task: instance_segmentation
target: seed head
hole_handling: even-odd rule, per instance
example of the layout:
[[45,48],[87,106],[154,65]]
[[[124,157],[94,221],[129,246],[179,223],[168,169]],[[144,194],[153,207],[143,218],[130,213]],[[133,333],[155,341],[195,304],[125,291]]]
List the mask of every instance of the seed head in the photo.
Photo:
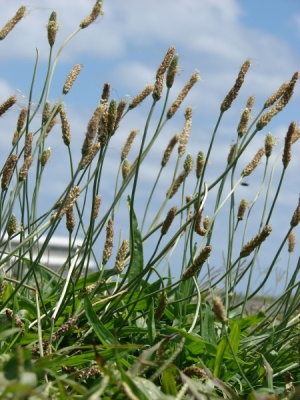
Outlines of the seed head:
[[260,148],[256,154],[251,162],[243,169],[242,174],[243,177],[248,176],[252,173],[252,172],[257,166],[265,152],[264,148]]
[[93,160],[101,147],[101,144],[97,142],[98,143],[94,143],[90,148],[88,153],[82,160],[80,165],[80,169],[85,169]]
[[0,117],[11,107],[17,102],[17,97],[15,96],[10,96],[5,102],[0,105]]
[[184,162],[184,170],[186,174],[186,175],[190,173],[192,171],[194,162],[193,158],[191,154],[188,154],[186,157],[185,161]]
[[275,144],[276,144],[271,133],[269,133],[266,135],[265,142],[265,154],[267,158],[271,156],[272,150]]
[[63,94],[67,94],[69,92],[75,81],[83,66],[80,64],[76,64],[78,65],[75,65],[67,77],[67,78],[63,87],[63,91],[62,92]]
[[121,245],[117,253],[114,269],[118,275],[119,274],[124,270],[126,256],[128,251],[129,245],[129,244],[128,240],[124,240]]
[[47,100],[44,104],[42,115],[42,123],[43,125],[47,123],[51,115],[51,111],[50,104]]
[[125,159],[122,164],[122,176],[124,180],[126,179],[131,169],[131,165],[127,159]]
[[18,10],[14,17],[9,20],[5,26],[1,29],[0,34],[0,40],[3,40],[8,34],[23,17],[25,16],[26,8],[25,6],[21,6]]
[[237,130],[238,135],[240,138],[246,135],[248,127],[248,123],[251,116],[250,112],[248,108],[245,108],[245,109],[242,113],[241,117]]
[[76,223],[75,218],[73,207],[66,209],[66,227],[69,232],[72,233],[74,229]]
[[100,195],[96,195],[94,200],[93,211],[93,219],[96,219],[98,217],[99,213],[99,211],[101,203],[101,197]]
[[182,281],[184,281],[191,278],[197,274],[201,269],[206,260],[208,259],[210,255],[212,250],[212,246],[210,244],[209,246],[205,246],[202,250],[199,255],[184,273],[182,277]]
[[206,216],[203,221],[203,226],[205,230],[208,230],[210,226],[211,222],[211,219],[207,216]]
[[33,158],[30,154],[30,156],[26,157],[22,166],[19,171],[19,181],[24,181],[27,177],[29,169],[32,164],[33,160]]
[[226,96],[222,103],[220,108],[221,112],[224,112],[230,108],[233,102],[237,96],[240,89],[244,81],[245,76],[250,66],[251,65],[249,60],[246,60],[243,64],[241,68],[235,83],[231,90],[229,92]]
[[55,42],[56,34],[58,30],[57,16],[55,11],[53,11],[50,16],[49,21],[47,27],[48,40],[49,44],[51,47],[53,46]]
[[246,257],[251,254],[251,252],[255,250],[258,246],[260,246],[263,241],[269,236],[272,230],[271,226],[270,225],[266,225],[263,229],[263,230],[247,243],[244,245],[240,253],[240,258]]
[[106,110],[107,105],[103,104],[99,104],[101,105],[98,105],[93,114],[93,115],[88,124],[85,139],[83,143],[81,151],[83,156],[86,156],[89,152],[93,144],[94,139],[97,133],[98,128],[100,123],[100,120],[102,115]]
[[295,237],[295,233],[292,231],[291,231],[288,237],[288,252],[290,252],[290,253],[294,251],[295,245],[296,244]]
[[98,18],[99,15],[103,15],[104,13],[104,11],[102,9],[102,0],[96,0],[96,2],[90,15],[83,20],[79,25],[81,29],[85,29],[87,27]]
[[23,127],[27,116],[27,112],[28,112],[27,108],[23,108],[20,113],[18,118],[16,131],[19,133],[21,132],[19,131],[21,131]]
[[168,231],[176,215],[177,208],[174,205],[168,212],[166,218],[163,223],[161,230],[161,234],[163,235],[167,234]]
[[39,158],[40,161],[42,166],[45,166],[48,161],[49,161],[51,154],[51,148],[49,147],[43,151]]
[[115,122],[114,131],[118,130],[119,124],[123,116],[123,114],[127,104],[125,99],[124,101],[124,99],[120,101],[117,108],[117,114]]
[[109,98],[110,94],[110,84],[107,82],[105,82],[103,86],[103,89],[101,99],[101,103],[108,103]]
[[299,197],[298,205],[294,213],[290,223],[291,227],[295,227],[299,224],[300,218],[300,199]]
[[222,301],[220,297],[214,297],[212,301],[213,305],[213,307],[212,309],[214,313],[216,318],[223,324],[225,324],[227,321],[226,312]]
[[9,237],[13,235],[13,234],[17,232],[17,219],[15,215],[16,214],[11,214],[11,215],[7,224],[6,231]]
[[268,108],[273,105],[274,105],[277,100],[280,99],[285,92],[288,86],[288,83],[286,82],[287,83],[283,83],[276,92],[271,95],[267,100],[264,105],[264,108]]
[[167,295],[165,291],[162,291],[158,298],[158,305],[155,311],[155,312],[154,316],[155,320],[160,320],[164,314],[164,312],[168,304],[168,299]]
[[167,72],[166,79],[166,84],[167,88],[171,88],[173,85],[175,77],[179,70],[178,63],[179,59],[179,55],[175,55],[172,60]]
[[204,227],[201,226],[202,216],[202,211],[198,211],[196,215],[194,229],[195,232],[201,236],[206,236],[204,235],[208,232],[207,231]]
[[194,72],[196,73],[192,74],[189,81],[184,87],[181,91],[177,98],[170,107],[167,113],[167,118],[170,119],[175,113],[179,108],[183,101],[186,97],[189,92],[196,82],[199,81],[200,77],[198,72]]
[[199,151],[197,156],[196,171],[196,177],[199,179],[202,173],[205,162],[205,158],[204,157],[203,152]]
[[156,81],[154,86],[153,93],[152,95],[154,100],[156,100],[156,101],[160,99],[162,94],[163,86],[164,75],[170,64],[174,55],[175,51],[175,50],[174,46],[170,46],[160,66],[157,71],[156,76]]
[[24,159],[25,159],[30,156],[31,156],[32,148],[32,146],[34,135],[32,132],[27,132],[25,136],[24,154]]
[[145,98],[151,94],[153,90],[153,86],[149,84],[147,84],[144,90],[137,95],[137,96],[132,99],[129,105],[129,109],[132,109],[139,105]]
[[70,125],[68,121],[66,112],[64,108],[62,107],[60,107],[59,113],[60,115],[61,123],[62,137],[63,141],[66,146],[70,146],[69,145],[71,141]]
[[230,146],[230,148],[229,155],[228,153],[227,159],[227,163],[230,164],[233,158],[234,154],[236,154],[238,148],[236,143]]
[[244,216],[245,213],[248,206],[248,202],[246,200],[242,199],[239,206],[238,210],[237,219],[240,220],[238,221],[243,220]]
[[1,188],[4,190],[7,190],[13,173],[15,166],[18,160],[18,158],[17,154],[11,154],[7,159],[2,170]]
[[77,186],[73,186],[70,191],[65,202],[65,204],[59,214],[59,218],[61,218],[67,211],[69,209],[73,207],[76,201],[80,194],[80,188]]
[[180,137],[178,149],[178,153],[181,158],[183,154],[184,154],[186,149],[186,145],[188,141],[189,136],[192,124],[192,109],[193,108],[189,107],[186,109],[185,116],[185,122],[184,127],[182,133]]
[[139,132],[139,130],[132,130],[129,135],[123,148],[121,155],[121,161],[124,161],[128,155],[134,140],[136,136]]
[[107,126],[108,134],[111,135],[114,133],[114,129],[117,116],[117,107],[116,100],[114,99],[112,99],[109,105],[108,113],[107,118]]
[[289,126],[288,131],[285,138],[285,144],[282,159],[284,169],[286,169],[291,160],[291,154],[292,138],[294,134],[296,127],[296,122],[291,122],[291,124]]
[[178,176],[171,186],[169,190],[167,191],[166,196],[170,199],[176,194],[180,186],[186,177],[186,172],[184,171],[182,171]]
[[165,151],[161,162],[161,166],[164,167],[166,167],[165,166],[169,160],[171,155],[172,151],[179,140],[180,136],[177,134],[173,136],[173,137],[170,141]]
[[110,218],[108,221],[108,222],[106,230],[106,239],[103,252],[102,260],[103,264],[106,264],[112,253],[113,245],[114,225],[114,221]]

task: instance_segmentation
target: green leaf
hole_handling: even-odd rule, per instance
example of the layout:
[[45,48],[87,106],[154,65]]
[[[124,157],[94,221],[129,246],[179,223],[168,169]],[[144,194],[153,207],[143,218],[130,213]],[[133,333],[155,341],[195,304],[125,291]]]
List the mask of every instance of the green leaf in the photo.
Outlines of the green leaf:
[[202,310],[203,317],[201,333],[204,340],[211,343],[215,345],[217,345],[217,343],[214,324],[215,320],[215,318],[210,306],[206,304],[203,304],[202,307],[205,310]]
[[161,381],[162,391],[166,394],[168,394],[176,396],[178,392],[176,385],[176,382],[175,377],[177,373],[177,370],[175,366],[171,364],[170,366],[169,366],[163,371]]
[[219,377],[224,355],[227,345],[227,341],[226,337],[222,337],[217,347],[217,352],[215,360],[214,372],[213,373],[215,377]]
[[239,324],[234,321],[231,321],[230,324],[230,330],[229,339],[230,341],[235,355],[237,355],[238,349],[239,349],[240,339],[240,334],[241,336]]
[[111,345],[116,344],[118,343],[116,339],[106,328],[100,320],[95,312],[94,312],[92,304],[87,296],[85,296],[84,299],[84,306],[87,318],[89,322],[93,328],[95,333],[99,339],[102,343],[102,344],[106,345],[110,344]]
[[128,197],[128,205],[130,210],[131,222],[131,233],[132,237],[130,239],[130,251],[131,257],[130,270],[128,276],[129,282],[142,272],[144,263],[143,256],[143,245],[141,232],[138,228],[138,224],[136,216],[132,207],[130,197]]

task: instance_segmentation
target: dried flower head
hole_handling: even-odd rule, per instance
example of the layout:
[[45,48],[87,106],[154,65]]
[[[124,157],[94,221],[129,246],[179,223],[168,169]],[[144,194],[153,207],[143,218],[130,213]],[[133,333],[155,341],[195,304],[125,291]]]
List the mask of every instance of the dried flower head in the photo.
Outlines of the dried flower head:
[[93,160],[101,147],[101,144],[97,142],[98,143],[94,143],[90,148],[88,154],[84,157],[83,158],[80,165],[80,169],[83,169],[87,167]]
[[27,132],[25,136],[24,154],[24,159],[25,159],[30,156],[31,156],[32,148],[32,146],[34,135],[32,132]]
[[143,91],[138,94],[137,96],[132,99],[129,105],[129,109],[132,109],[141,104],[143,100],[151,94],[153,90],[153,86],[149,84],[147,84]]
[[122,164],[122,176],[124,180],[126,179],[131,169],[131,165],[127,159],[125,159]]
[[57,121],[57,119],[56,118],[52,118],[50,122],[47,124],[45,132],[45,136],[47,137],[50,132],[55,125]]
[[240,220],[238,221],[243,220],[244,216],[245,213],[248,206],[248,202],[246,200],[242,199],[239,206],[238,210],[237,219]]
[[271,226],[270,225],[266,225],[263,229],[263,230],[247,243],[243,246],[240,255],[241,258],[246,257],[251,254],[251,252],[255,250],[258,246],[260,246],[263,241],[269,236],[272,230]]
[[256,154],[251,162],[243,169],[242,174],[243,177],[248,176],[252,173],[252,172],[257,166],[265,152],[264,148],[260,148]]
[[46,149],[45,149],[39,157],[39,159],[41,163],[42,167],[43,165],[44,167],[49,160],[51,155],[51,148],[49,147]]
[[297,128],[297,130],[296,128],[292,137],[292,144],[294,144],[298,139],[299,141],[300,135],[300,128]]
[[16,233],[17,231],[17,219],[15,215],[16,214],[11,214],[10,218],[9,219],[6,227],[6,231],[9,237]]
[[272,134],[270,133],[269,132],[266,136],[265,141],[265,154],[267,158],[271,156],[273,147],[276,143],[273,138]]
[[282,84],[277,91],[270,96],[267,100],[264,105],[264,108],[268,108],[274,104],[278,99],[280,99],[285,92],[288,86],[288,83],[286,82]]
[[66,227],[69,232],[72,233],[74,229],[76,223],[75,219],[75,215],[74,212],[73,207],[71,207],[66,210]]
[[187,269],[184,273],[182,277],[182,281],[189,279],[196,275],[201,269],[206,260],[208,259],[210,255],[212,250],[212,246],[210,244],[209,246],[205,246],[201,251],[198,257],[196,257],[194,261]]
[[119,274],[123,272],[125,265],[125,261],[127,253],[129,248],[129,244],[128,240],[124,240],[121,245],[117,253],[114,269],[118,275]]
[[184,127],[182,133],[180,137],[178,149],[178,153],[181,158],[183,154],[184,154],[186,149],[186,145],[188,141],[189,136],[192,124],[192,109],[193,108],[189,107],[186,109],[185,116],[185,122]]
[[99,104],[96,108],[91,119],[90,120],[88,124],[87,129],[86,135],[83,143],[81,151],[83,156],[86,156],[89,152],[93,144],[94,139],[97,133],[97,132],[102,114],[106,111],[107,105],[103,104]]
[[61,123],[62,137],[63,141],[66,146],[70,146],[69,145],[71,141],[70,125],[68,121],[66,112],[64,108],[62,107],[60,107],[59,111]]
[[214,313],[216,318],[223,324],[224,324],[227,322],[226,311],[222,301],[220,297],[216,296],[217,297],[214,297],[212,301],[213,305],[213,307],[212,309]]
[[236,143],[230,146],[230,148],[229,153],[227,157],[227,163],[230,164],[232,162],[234,154],[235,156],[238,149],[238,145]]
[[102,260],[103,264],[106,264],[112,253],[113,245],[114,226],[114,222],[112,218],[111,217],[108,221],[108,223],[106,229],[106,238],[103,253]]
[[102,144],[100,145],[105,146],[107,143],[109,138],[108,121],[108,113],[107,111],[103,113],[100,119],[100,122],[98,130],[98,141]]
[[184,87],[181,91],[177,98],[170,107],[167,113],[167,118],[170,119],[176,112],[179,108],[183,101],[186,97],[189,92],[194,85],[194,84],[200,80],[200,77],[198,72],[194,72],[196,73],[192,74],[189,81]]
[[109,136],[110,134],[111,136],[114,132],[114,129],[117,116],[117,104],[115,99],[112,99],[109,105],[107,119],[108,128],[107,128]]
[[17,154],[11,154],[7,159],[3,167],[2,172],[1,187],[3,190],[7,190],[12,177],[13,172],[16,164],[18,160],[18,158]]
[[44,104],[42,115],[42,123],[43,125],[47,123],[51,115],[51,109],[50,104],[47,100]]
[[251,116],[250,112],[248,108],[245,108],[245,109],[242,113],[241,117],[237,130],[238,135],[240,138],[246,135],[248,127],[248,123]]
[[73,186],[67,196],[64,207],[62,209],[59,214],[60,219],[67,211],[69,209],[73,207],[76,201],[80,194],[80,188],[77,186]]
[[251,64],[249,60],[246,60],[243,64],[239,72],[238,76],[234,85],[227,95],[226,96],[222,103],[220,108],[221,112],[224,112],[230,108],[233,102],[237,96],[240,89],[244,81],[245,76]]
[[196,166],[196,177],[199,179],[202,173],[205,162],[204,154],[201,150],[199,153],[198,151]]
[[0,33],[0,40],[3,40],[8,34],[23,17],[25,16],[26,8],[25,6],[21,6],[18,10],[13,18],[11,18],[1,30]]
[[129,135],[123,148],[121,154],[121,161],[125,160],[128,155],[134,140],[136,136],[139,132],[139,130],[132,130]]
[[291,154],[292,138],[294,134],[296,127],[296,122],[291,122],[288,129],[285,139],[285,144],[283,153],[282,158],[283,165],[284,169],[286,169],[291,160]]
[[200,368],[195,365],[191,365],[193,366],[186,367],[182,372],[189,377],[196,377],[196,378],[201,380],[202,381],[207,381],[208,379],[208,377],[204,369]]
[[17,97],[15,96],[10,96],[5,102],[0,105],[0,116],[1,116],[11,107],[17,102]]
[[298,205],[293,215],[290,223],[291,227],[295,227],[299,224],[300,218],[300,198],[299,196]]
[[158,303],[154,316],[155,320],[160,320],[164,314],[166,308],[168,304],[168,298],[166,292],[164,291],[166,290],[162,291],[158,298]]
[[53,11],[50,16],[49,21],[47,27],[47,32],[49,45],[52,47],[53,46],[55,42],[56,34],[58,30],[57,16],[55,11]]
[[203,221],[203,226],[205,230],[208,230],[210,227],[211,223],[211,219],[207,216],[206,215]]
[[123,114],[127,104],[126,100],[122,99],[119,103],[117,109],[117,114],[115,122],[114,131],[115,131],[119,128],[119,124],[123,116]]
[[162,226],[161,231],[161,235],[163,235],[167,234],[168,231],[176,215],[177,210],[176,205],[169,210],[165,219]]
[[83,66],[82,64],[79,64],[75,65],[67,77],[62,91],[63,94],[67,94],[69,92],[75,81]]
[[154,100],[156,100],[156,101],[160,99],[162,94],[163,86],[164,75],[170,64],[173,58],[175,51],[175,50],[174,46],[170,46],[160,66],[157,71],[156,76],[156,80],[153,91],[152,95]]
[[192,171],[194,163],[194,162],[193,158],[191,154],[187,154],[186,158],[184,162],[184,170],[186,174],[188,174]]
[[27,108],[23,108],[20,113],[18,118],[16,131],[17,131],[19,134],[22,129],[24,125],[27,115],[28,111]]
[[294,251],[295,245],[296,243],[295,238],[295,234],[292,230],[288,236],[288,252],[290,252],[290,253]]
[[98,18],[98,16],[105,14],[104,13],[104,11],[102,9],[102,0],[96,0],[95,4],[92,10],[91,14],[82,21],[81,21],[80,25],[79,25],[81,29],[85,29],[87,27]]
[[184,171],[182,171],[171,185],[170,189],[168,190],[166,194],[167,198],[171,199],[177,192],[180,186],[183,182],[186,177],[186,172]]
[[178,63],[179,59],[179,57],[178,55],[174,55],[167,72],[166,79],[166,84],[167,88],[171,88],[173,85],[175,78],[176,75],[179,71]]
[[195,221],[194,227],[194,231],[201,236],[206,236],[204,235],[208,232],[207,231],[204,227],[201,226],[202,216],[202,210],[198,211],[197,210]]
[[166,167],[165,166],[169,160],[171,155],[172,151],[179,140],[180,136],[177,134],[176,133],[170,141],[163,155],[162,161],[161,162],[161,166],[164,167]]
[[24,160],[24,162],[19,171],[19,181],[22,181],[26,179],[28,174],[29,169],[32,164],[33,160],[33,157],[29,155]]
[[93,219],[96,219],[98,216],[99,215],[99,211],[101,203],[101,197],[100,195],[96,195],[94,199],[93,210]]
[[110,83],[106,82],[105,82],[103,86],[103,89],[101,97],[101,103],[108,103],[109,98],[110,94]]

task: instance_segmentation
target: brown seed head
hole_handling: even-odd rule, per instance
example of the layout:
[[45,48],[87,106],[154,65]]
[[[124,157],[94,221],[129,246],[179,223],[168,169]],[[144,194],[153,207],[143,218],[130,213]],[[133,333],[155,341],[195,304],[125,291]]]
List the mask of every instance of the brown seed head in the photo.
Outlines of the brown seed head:
[[267,100],[264,105],[264,108],[268,108],[273,105],[274,105],[277,100],[280,99],[285,92],[288,86],[288,83],[286,82],[287,83],[283,83],[276,92],[271,95]]
[[284,169],[286,169],[291,160],[291,154],[292,138],[294,134],[296,127],[296,122],[291,122],[288,129],[285,139],[285,144],[282,159]]
[[202,216],[202,211],[198,211],[196,215],[194,229],[195,232],[201,236],[206,236],[204,235],[208,232],[207,231],[204,227],[201,226]]
[[206,216],[203,221],[203,226],[205,230],[208,230],[210,228],[211,220],[208,216]]
[[191,172],[193,168],[194,162],[193,158],[191,154],[187,154],[186,158],[184,162],[184,170],[186,174],[186,175],[190,173]]
[[50,16],[49,21],[47,27],[48,40],[49,44],[51,47],[53,46],[55,42],[56,34],[58,30],[57,16],[55,11],[53,11]]
[[299,197],[298,205],[294,213],[290,223],[291,227],[295,227],[299,224],[300,220],[300,199]]
[[295,233],[292,231],[291,231],[288,237],[288,252],[290,252],[290,253],[294,251],[295,245],[296,244],[295,237]]
[[192,74],[189,81],[184,87],[180,93],[177,98],[170,107],[167,113],[167,118],[170,119],[175,113],[179,108],[183,101],[186,97],[189,92],[194,85],[195,83],[199,81],[200,77],[198,72],[194,72],[196,73]]
[[250,112],[248,108],[245,108],[245,109],[242,113],[241,117],[237,130],[238,135],[240,138],[246,135],[248,127],[248,123],[251,116]]
[[17,219],[15,215],[16,214],[11,214],[10,218],[9,219],[6,227],[6,231],[9,237],[13,235],[13,234],[17,232]]
[[74,229],[76,223],[75,219],[75,215],[74,212],[73,207],[71,207],[66,210],[66,227],[69,232],[72,233]]
[[296,128],[292,137],[292,144],[294,144],[298,139],[299,141],[300,135],[300,128],[297,128],[297,130]]
[[223,324],[225,324],[227,321],[226,312],[222,301],[220,297],[214,297],[212,301],[213,305],[213,307],[212,309],[214,313],[216,318]]
[[127,159],[125,159],[122,164],[122,176],[124,180],[126,179],[131,169],[131,165]]
[[46,138],[50,132],[55,125],[57,121],[57,119],[56,118],[52,118],[50,122],[48,123],[46,129],[45,134]]
[[124,270],[126,256],[128,251],[129,245],[129,244],[128,240],[124,240],[121,245],[117,253],[114,269],[118,275],[119,274],[123,272],[122,271]]
[[98,105],[93,114],[93,115],[88,124],[85,139],[83,143],[81,151],[83,156],[86,156],[89,152],[93,144],[93,141],[96,135],[100,122],[101,117],[106,110],[107,105],[103,104],[99,104],[101,105]]
[[172,60],[167,72],[166,79],[166,84],[167,88],[171,88],[173,85],[176,74],[179,72],[178,62],[179,60],[179,56],[177,55],[175,55]]
[[246,257],[251,254],[251,252],[255,250],[258,246],[260,246],[263,241],[269,236],[272,230],[272,229],[270,225],[266,225],[263,229],[263,230],[247,243],[243,246],[240,255],[241,258]]
[[169,210],[165,219],[162,226],[161,231],[161,235],[165,235],[168,231],[176,215],[176,213],[177,209],[175,205],[174,207],[173,207]]
[[101,197],[100,195],[96,195],[94,200],[93,211],[93,219],[96,219],[98,217],[99,213],[99,211],[101,203]]
[[42,123],[43,125],[46,124],[50,117],[51,113],[50,103],[47,100],[44,104],[42,115]]
[[237,219],[240,220],[238,221],[243,220],[244,216],[245,213],[248,206],[248,202],[246,200],[242,199],[239,206],[238,210]]
[[125,144],[121,153],[121,161],[124,161],[128,155],[134,140],[136,136],[139,132],[139,130],[132,130],[129,135],[127,139]]
[[0,34],[0,40],[3,40],[14,27],[21,19],[25,16],[26,8],[25,6],[21,6],[18,10],[14,17],[9,20],[5,26],[1,29]]
[[197,156],[196,171],[196,177],[199,179],[202,173],[205,162],[205,160],[203,152],[199,151]]
[[103,264],[106,264],[112,253],[113,245],[114,225],[114,221],[110,218],[108,221],[108,222],[106,230],[106,239],[103,252],[102,260]]
[[112,99],[109,105],[107,119],[107,130],[109,135],[113,135],[114,132],[114,128],[117,116],[117,104],[115,99]]
[[193,108],[189,107],[186,109],[185,116],[185,122],[182,133],[180,137],[178,149],[178,153],[181,158],[183,154],[184,154],[186,149],[186,145],[188,141],[191,128],[192,124],[192,109]]
[[106,82],[105,82],[103,86],[103,89],[101,99],[101,103],[108,103],[109,98],[110,94],[110,83]]
[[13,173],[15,166],[18,160],[18,158],[17,154],[11,154],[7,159],[3,167],[2,172],[1,187],[3,190],[7,190]]
[[260,148],[256,154],[251,162],[243,169],[242,174],[243,177],[248,176],[252,173],[252,172],[257,166],[265,152],[264,148]]
[[265,154],[267,158],[271,156],[272,150],[275,144],[275,142],[271,133],[269,133],[266,135],[265,142]]
[[158,298],[158,305],[155,311],[155,312],[154,316],[155,320],[160,320],[164,314],[166,308],[168,304],[168,299],[167,295],[165,291],[162,291]]
[[21,131],[23,127],[27,116],[27,112],[28,112],[27,108],[23,108],[20,113],[18,118],[16,131],[19,133],[21,132],[19,131]]
[[205,246],[202,250],[199,255],[184,273],[182,277],[182,281],[189,279],[196,275],[201,269],[206,260],[208,259],[210,255],[212,250],[212,246],[210,244],[209,246]]
[[32,146],[34,135],[32,132],[27,132],[25,136],[24,154],[24,159],[25,159],[30,156],[31,156],[32,148]]
[[165,151],[161,162],[161,166],[164,167],[166,167],[165,166],[169,160],[171,155],[172,151],[179,140],[180,136],[177,134],[176,133],[170,141]]
[[49,147],[46,149],[45,149],[39,157],[39,159],[41,163],[42,167],[43,165],[44,167],[49,160],[51,155],[51,148]]
[[123,116],[123,114],[127,104],[126,100],[122,99],[119,103],[117,109],[117,114],[115,122],[114,131],[115,131],[119,128],[119,124]]
[[129,109],[132,109],[139,105],[145,98],[151,94],[153,90],[153,86],[149,84],[147,84],[144,90],[137,95],[137,96],[132,99],[129,105]]
[[91,14],[82,21],[81,21],[80,25],[79,25],[81,29],[85,29],[87,27],[98,18],[98,16],[105,14],[104,13],[104,11],[102,9],[102,0],[96,0],[95,4],[92,10]]
[[67,77],[65,83],[63,87],[63,91],[62,92],[63,94],[67,94],[70,90],[75,81],[83,66],[80,64],[76,64],[78,65],[75,65]]
[[230,148],[229,154],[228,154],[227,158],[227,162],[229,165],[232,161],[233,157],[236,153],[238,149],[236,142],[235,144],[231,145]]
[[0,116],[1,116],[11,107],[17,102],[17,97],[15,96],[10,96],[5,102],[0,105]]
[[73,207],[76,201],[80,194],[80,188],[77,186],[73,186],[70,191],[65,202],[65,204],[59,214],[59,218],[61,218],[67,211],[69,209]]
[[249,60],[246,60],[243,64],[239,72],[238,76],[234,85],[227,95],[226,96],[222,103],[220,108],[221,112],[224,112],[230,108],[233,102],[237,96],[240,89],[244,81],[245,76],[250,66],[251,65]]
[[186,177],[186,172],[184,171],[182,171],[178,176],[171,186],[169,190],[167,191],[166,196],[170,199],[176,194],[180,186]]
[[66,146],[70,146],[69,145],[71,141],[70,125],[68,121],[66,112],[64,108],[62,107],[60,107],[59,113],[60,115],[61,123],[62,137],[63,141]]
[[80,165],[80,169],[83,169],[87,167],[93,160],[101,147],[101,144],[97,142],[97,143],[92,144],[92,145],[89,149],[89,151],[87,155],[83,158],[81,163]]
[[32,164],[33,160],[33,157],[31,156],[29,156],[24,159],[24,162],[22,166],[19,171],[19,181],[24,181],[27,177],[29,169]]

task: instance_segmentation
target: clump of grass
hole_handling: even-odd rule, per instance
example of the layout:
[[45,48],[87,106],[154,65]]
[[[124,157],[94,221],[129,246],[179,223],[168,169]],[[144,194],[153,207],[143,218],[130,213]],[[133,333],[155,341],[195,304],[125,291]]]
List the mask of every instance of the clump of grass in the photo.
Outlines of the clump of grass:
[[[91,112],[78,161],[72,145],[71,125],[64,106],[83,65],[77,63],[67,77],[58,100],[51,106],[48,96],[59,57],[66,45],[103,13],[101,0],[96,2],[90,14],[61,46],[53,59],[53,44],[58,41],[56,12],[51,13],[47,27],[49,62],[37,107],[33,110],[31,100],[20,113],[10,149],[1,170],[0,219],[1,232],[0,333],[0,390],[2,398],[26,398],[181,399],[236,399],[299,398],[299,267],[292,257],[295,247],[295,229],[300,221],[299,201],[291,215],[290,223],[282,227],[282,241],[275,250],[262,281],[253,287],[253,271],[264,244],[272,239],[272,222],[276,217],[277,204],[282,193],[282,184],[292,159],[293,144],[299,137],[299,129],[294,121],[289,125],[283,147],[271,166],[270,155],[274,151],[275,141],[269,132],[254,158],[245,165],[241,159],[255,137],[291,100],[298,73],[268,98],[256,116],[252,115],[255,97],[251,95],[241,116],[237,116],[237,135],[222,170],[208,174],[213,150],[218,147],[217,136],[223,117],[237,97],[251,66],[247,59],[242,65],[235,83],[224,99],[207,149],[196,149],[196,155],[186,154],[192,129],[193,108],[183,109],[183,102],[200,79],[198,71],[193,73],[173,102],[169,100],[179,68],[179,58],[171,45],[157,70],[154,85],[149,84],[129,102],[111,99],[109,83],[105,82],[99,104]],[[64,175],[65,187],[50,207],[40,202],[44,187],[44,171],[51,168],[48,136],[57,121],[60,117],[62,138],[69,161]],[[160,143],[162,131],[175,114],[182,114],[183,129],[171,138],[167,147],[159,156],[157,174],[144,202],[136,198],[146,190],[142,182],[146,156],[154,152],[154,144]],[[288,259],[287,270],[294,269],[290,277],[287,273],[282,293],[276,299],[270,298],[264,309],[249,314],[249,303],[265,286],[279,258]],[[69,248],[59,270],[52,270],[44,259],[53,238],[64,223]],[[125,143],[119,143],[118,130],[124,121],[142,103],[150,105],[143,126],[133,126]],[[120,145],[120,161],[109,177],[115,174],[113,199],[109,199],[102,186],[111,144]],[[238,202],[237,190],[243,179],[262,167],[262,159],[265,165],[261,185],[253,197]],[[215,271],[210,262],[221,236],[226,248],[222,271]],[[24,15],[23,8],[0,32],[2,40]],[[283,172],[276,187],[271,177],[281,155]],[[0,117],[12,107],[16,99],[12,96],[0,106]],[[225,227],[219,232],[218,221],[224,209],[226,217]],[[164,173],[170,184],[162,192],[159,185]],[[241,280],[246,280],[246,289],[241,298],[237,292]],[[213,206],[211,215],[203,215],[208,200]],[[30,88],[38,90],[34,71]],[[258,225],[257,232],[251,237],[247,229]],[[36,129],[39,108],[43,116]],[[132,146],[139,139],[138,150]],[[124,214],[129,222],[121,223]],[[194,187],[192,194],[186,188]],[[286,244],[288,257],[284,255]]]

